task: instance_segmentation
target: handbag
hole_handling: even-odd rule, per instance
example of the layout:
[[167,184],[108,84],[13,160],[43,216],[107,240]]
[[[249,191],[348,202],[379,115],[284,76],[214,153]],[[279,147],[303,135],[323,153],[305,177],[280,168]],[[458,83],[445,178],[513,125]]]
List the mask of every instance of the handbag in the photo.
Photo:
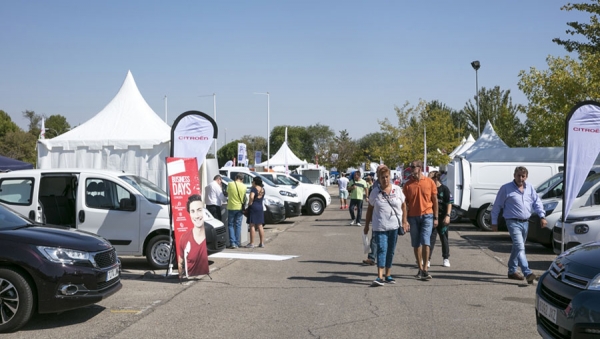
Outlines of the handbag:
[[394,212],[399,224],[398,234],[401,236],[402,236],[405,234],[405,230],[404,229],[401,221],[396,210],[389,200],[388,197],[388,196],[384,191],[380,190],[381,193],[384,198],[388,203]]

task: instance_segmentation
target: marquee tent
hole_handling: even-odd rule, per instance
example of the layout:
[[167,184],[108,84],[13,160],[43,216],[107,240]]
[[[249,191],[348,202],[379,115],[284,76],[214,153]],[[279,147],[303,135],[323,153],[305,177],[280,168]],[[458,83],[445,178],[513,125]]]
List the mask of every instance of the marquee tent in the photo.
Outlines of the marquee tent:
[[0,172],[27,169],[32,169],[33,165],[29,163],[6,157],[0,155]]
[[458,156],[463,157],[470,161],[470,157],[469,155],[483,149],[502,148],[509,148],[500,138],[496,133],[491,124],[489,120],[488,120],[480,137],[467,149],[456,154]]
[[38,168],[87,168],[120,170],[139,175],[166,189],[166,158],[169,154],[170,148],[170,126],[160,119],[143,98],[130,71],[129,71],[119,91],[106,107],[89,120],[66,133],[51,139],[43,139],[38,141]]
[[279,166],[277,165],[286,166],[284,165],[293,166],[304,165],[308,163],[304,160],[300,160],[290,149],[286,140],[277,152],[267,161],[255,165],[258,167],[273,166]]

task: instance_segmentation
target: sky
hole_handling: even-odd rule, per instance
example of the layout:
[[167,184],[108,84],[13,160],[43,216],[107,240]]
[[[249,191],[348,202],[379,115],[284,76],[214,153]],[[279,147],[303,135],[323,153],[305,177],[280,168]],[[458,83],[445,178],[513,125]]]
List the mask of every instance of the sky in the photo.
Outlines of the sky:
[[[189,110],[198,110],[214,116],[213,92],[216,98],[216,121],[219,129],[218,144],[222,145],[246,135],[267,137],[268,127],[327,125],[337,134],[345,129],[354,140],[379,131],[379,121],[386,119],[396,123],[395,106],[417,105],[420,100],[436,100],[458,111],[469,101],[474,102],[477,86],[510,90],[514,104],[527,104],[527,99],[518,88],[518,71],[534,68],[546,70],[546,57],[568,55],[564,48],[552,42],[553,38],[572,38],[565,33],[569,21],[589,22],[589,13],[560,11],[566,0],[440,1],[273,0],[173,1],[36,1],[2,0],[0,5],[0,110],[7,112],[15,123],[26,130],[27,122],[21,112],[30,109],[43,116],[63,115],[72,126],[84,123],[104,108],[116,94],[130,70],[143,97],[154,111],[170,125],[178,115]],[[470,64],[475,60],[480,60],[481,67],[476,73]]]

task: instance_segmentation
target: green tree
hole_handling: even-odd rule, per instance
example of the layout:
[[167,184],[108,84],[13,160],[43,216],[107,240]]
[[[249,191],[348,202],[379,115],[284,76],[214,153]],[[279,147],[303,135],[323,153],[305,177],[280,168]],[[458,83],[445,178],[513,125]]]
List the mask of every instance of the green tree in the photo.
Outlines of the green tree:
[[287,144],[291,151],[299,158],[303,160],[307,160],[309,162],[314,162],[315,151],[313,146],[314,142],[312,136],[308,133],[306,128],[301,126],[284,126],[277,126],[273,128],[270,137],[271,156],[276,153],[283,144],[285,140],[285,131],[287,127]]
[[42,119],[42,116],[38,115],[33,111],[27,110],[23,112],[22,111],[23,116],[29,121],[28,126],[28,132],[37,137],[40,135],[40,128],[39,126]]
[[[249,162],[249,165],[253,165],[255,161],[255,151],[262,151],[261,158],[261,162],[267,160],[267,143],[266,138],[259,136],[246,135],[241,138],[239,142],[246,144],[247,150],[247,154]],[[237,142],[236,144],[236,155],[237,153]]]
[[318,123],[317,124],[306,127],[306,132],[311,136],[313,143],[314,152],[315,156],[319,159],[319,163],[327,167],[327,168],[331,167],[331,163],[330,156],[334,138],[336,133],[328,126],[322,125]]
[[36,148],[37,137],[30,133],[19,130],[20,131],[8,132],[0,139],[0,154],[4,155],[4,156],[34,164],[35,164],[37,159]]
[[0,111],[0,138],[4,137],[7,133],[21,131],[21,129],[14,123],[10,117],[5,111],[1,110]]
[[64,116],[60,115],[52,115],[45,120],[45,127],[47,128],[46,135],[45,133],[46,138],[52,138],[64,133],[70,130],[71,128],[70,124],[69,124]]
[[528,72],[522,70],[519,74],[519,88],[528,99],[529,103],[526,108],[529,130],[528,145],[540,147],[564,146],[565,118],[572,108],[578,101],[597,99],[600,95],[600,68],[599,61],[597,57],[583,53],[580,57],[580,61],[574,60],[568,56],[561,58],[549,56],[547,60],[548,70],[541,71],[532,67]]
[[226,144],[220,148],[219,149],[217,153],[218,163],[220,169],[222,167],[230,160],[236,159],[236,165],[237,163],[237,157],[238,143],[242,141],[239,140],[235,140]]
[[[498,85],[491,89],[481,88],[479,92],[479,108],[480,114],[481,132],[483,132],[486,122],[489,121],[500,138],[510,147],[523,147],[527,146],[527,129],[524,123],[522,123],[518,117],[518,113],[524,113],[525,109],[522,105],[513,105],[510,90],[502,91]],[[470,100],[466,105],[463,110],[469,118],[470,122],[468,129],[471,134],[476,138],[478,137],[477,126],[477,113],[476,108]],[[473,131],[471,126],[475,126]]]
[[332,154],[337,154],[337,159],[335,156],[332,161],[339,172],[344,172],[350,167],[355,167],[356,163],[354,159],[354,155],[357,149],[356,143],[350,137],[346,130],[340,130],[338,136],[334,137],[334,145],[333,149]]
[[570,22],[566,24],[572,28],[566,30],[567,34],[572,36],[576,35],[583,36],[583,41],[565,40],[558,38],[554,38],[552,41],[564,47],[569,52],[577,51],[581,54],[597,54],[600,50],[600,23],[597,15],[600,14],[600,0],[592,0],[588,3],[581,3],[573,4],[569,3],[561,8],[561,10],[568,11],[576,10],[590,13],[590,23]]

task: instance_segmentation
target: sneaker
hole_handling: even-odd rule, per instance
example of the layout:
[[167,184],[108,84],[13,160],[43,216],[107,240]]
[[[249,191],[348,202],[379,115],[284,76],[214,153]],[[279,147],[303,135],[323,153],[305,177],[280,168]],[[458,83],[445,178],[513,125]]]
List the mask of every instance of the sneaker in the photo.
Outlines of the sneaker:
[[414,276],[416,279],[420,279],[422,275],[422,271],[419,269],[417,274]]
[[445,267],[449,267],[451,266],[449,260],[450,259],[444,259],[443,261],[443,265],[441,266]]
[[361,227],[362,225],[358,222],[354,225]]
[[363,265],[375,266],[373,265],[375,265],[375,261],[371,259],[366,259],[362,261]]
[[372,286],[378,287],[376,286],[384,286],[384,280],[379,278],[377,278],[373,281]]
[[430,268],[430,261],[428,261],[427,264],[427,268]]
[[245,246],[247,248],[254,248],[255,247],[254,244],[250,243]]
[[529,284],[533,284],[534,280],[538,279],[537,278],[537,277],[534,273],[530,273],[530,274],[526,276],[527,283]]
[[432,278],[432,276],[426,271],[422,271],[421,274],[421,280],[427,281],[425,280],[431,280]]
[[354,220],[350,222],[351,227],[352,225],[356,225],[356,223]]
[[232,245],[226,248],[230,249],[235,249],[239,248],[235,245]]
[[343,204],[341,207],[340,205],[340,209],[344,209],[344,208]]
[[263,248],[266,246],[262,243],[258,245],[259,248]]
[[348,205],[344,205],[346,206],[343,208],[348,209]]
[[396,283],[395,279],[390,276],[386,276],[388,277],[385,277],[385,282],[390,284],[394,284]]

